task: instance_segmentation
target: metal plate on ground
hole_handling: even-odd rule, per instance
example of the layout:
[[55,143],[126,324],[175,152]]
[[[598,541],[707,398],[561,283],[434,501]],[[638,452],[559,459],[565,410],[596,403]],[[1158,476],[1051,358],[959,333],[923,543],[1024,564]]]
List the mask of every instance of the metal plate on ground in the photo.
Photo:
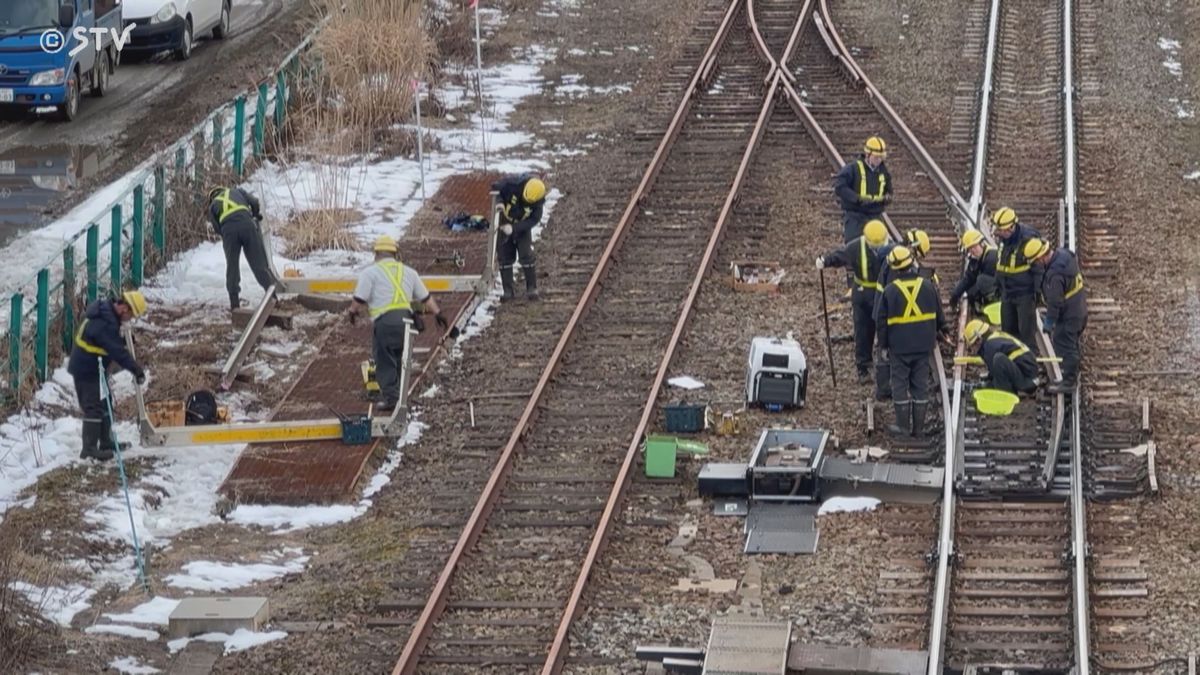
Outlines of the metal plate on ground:
[[747,516],[749,509],[748,501],[744,499],[726,499],[724,500],[715,500],[713,513],[717,516]]
[[755,502],[750,506],[745,525],[746,539],[744,552],[748,554],[815,554],[819,535],[816,525],[818,507],[813,505],[790,503],[767,503]]
[[786,671],[791,633],[791,623],[744,619],[721,618],[714,621],[705,653],[703,675],[784,675]]
[[800,670],[811,675],[831,675],[847,673],[860,673],[866,675],[920,675],[926,672],[928,652],[920,651],[850,647],[838,647],[819,645],[793,644],[786,665],[791,670]]
[[889,503],[935,503],[941,495],[945,471],[943,467],[883,462],[871,462],[857,463],[845,457],[827,457],[819,469],[822,497],[845,496],[870,496]]

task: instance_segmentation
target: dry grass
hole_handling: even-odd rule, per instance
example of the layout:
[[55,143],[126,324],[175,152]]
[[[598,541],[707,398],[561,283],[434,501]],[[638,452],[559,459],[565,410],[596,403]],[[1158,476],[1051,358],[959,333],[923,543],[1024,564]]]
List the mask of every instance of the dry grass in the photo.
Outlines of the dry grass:
[[43,617],[45,597],[31,599],[11,586],[15,583],[24,583],[41,588],[48,586],[53,573],[49,565],[27,554],[25,542],[32,533],[6,519],[0,523],[0,673],[23,672],[31,661],[50,649],[58,632],[57,626]]

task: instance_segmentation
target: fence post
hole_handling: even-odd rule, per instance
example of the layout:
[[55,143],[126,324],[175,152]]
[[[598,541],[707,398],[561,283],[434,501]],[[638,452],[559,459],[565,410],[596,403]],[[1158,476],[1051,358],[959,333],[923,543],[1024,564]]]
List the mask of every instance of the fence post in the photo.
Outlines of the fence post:
[[246,99],[244,94],[238,97],[235,102],[235,124],[233,148],[233,167],[236,176],[242,177],[244,170],[244,152],[245,130]]
[[139,288],[143,282],[144,264],[144,184],[139,184],[134,187],[133,194],[133,211],[131,269],[131,278],[134,288]]
[[214,116],[213,125],[213,143],[212,148],[214,161],[218,166],[224,163],[223,132],[223,124],[222,120],[223,116],[218,109],[218,113]]
[[38,272],[37,279],[35,364],[37,377],[39,382],[45,382],[47,374],[49,335],[49,269],[43,268]]
[[98,267],[99,245],[99,234],[98,225],[94,223],[89,226],[87,233],[87,249],[86,253],[87,277],[87,300],[89,304],[98,298],[98,281],[99,271]]
[[152,226],[154,243],[159,252],[165,254],[166,236],[165,228],[166,196],[165,186],[166,178],[166,171],[164,166],[160,164],[155,168],[155,192],[153,204],[154,214]]
[[74,306],[76,285],[74,243],[63,249],[63,319],[62,344],[65,352],[69,353],[75,328],[74,321]]
[[22,342],[21,338],[22,316],[23,311],[22,304],[23,296],[19,293],[14,293],[11,298],[9,341],[10,352],[9,356],[10,376],[10,385],[18,401],[20,396],[21,350]]
[[112,209],[111,228],[111,238],[110,242],[111,248],[110,260],[111,292],[116,293],[121,290],[122,268],[122,258],[121,251],[123,222],[122,217],[121,204],[115,204]]
[[277,138],[281,138],[286,112],[286,77],[282,68],[277,72],[276,79],[275,116],[275,133]]
[[255,157],[261,157],[265,152],[265,128],[267,112],[268,85],[264,82],[259,84],[254,127],[254,153]]
[[194,171],[193,188],[193,200],[198,207],[201,204],[202,198],[199,191],[203,189],[204,177],[204,144],[203,133],[196,136],[193,140],[194,151],[193,154],[193,167]]
[[176,150],[175,161],[175,172],[176,178],[184,172],[186,165],[186,148],[181,146]]

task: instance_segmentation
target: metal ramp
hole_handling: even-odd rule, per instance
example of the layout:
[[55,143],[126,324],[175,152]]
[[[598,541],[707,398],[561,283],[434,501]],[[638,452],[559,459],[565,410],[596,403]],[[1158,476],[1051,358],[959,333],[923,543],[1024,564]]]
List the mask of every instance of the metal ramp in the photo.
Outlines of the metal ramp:
[[785,675],[788,666],[789,648],[792,628],[790,622],[778,622],[740,618],[719,618],[713,622],[706,651],[702,675]]
[[927,672],[928,652],[923,651],[803,644],[793,644],[789,653],[787,665],[789,670],[801,671],[808,675],[844,675],[851,674],[874,675],[922,675]]
[[797,554],[811,554],[816,551],[819,535],[816,525],[818,507],[814,505],[794,503],[773,503],[751,502],[744,527],[746,534],[744,554]]
[[826,457],[818,471],[821,487],[822,498],[838,496],[870,496],[888,503],[902,503],[927,504],[936,503],[941,496],[945,472],[944,468],[925,465],[903,464],[884,462],[870,462],[858,463],[845,457]]

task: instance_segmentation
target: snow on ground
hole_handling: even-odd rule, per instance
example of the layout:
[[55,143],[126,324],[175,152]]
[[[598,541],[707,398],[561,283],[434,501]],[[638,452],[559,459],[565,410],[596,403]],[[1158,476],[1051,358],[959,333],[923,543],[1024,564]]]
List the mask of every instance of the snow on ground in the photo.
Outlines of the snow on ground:
[[264,644],[287,637],[287,633],[283,631],[275,631],[260,633],[239,629],[232,634],[216,633],[203,634],[192,638],[181,638],[168,642],[169,653],[174,654],[186,647],[191,641],[212,642],[224,643],[225,647],[224,653],[228,654]]
[[107,613],[103,615],[113,622],[149,625],[161,625],[165,626],[169,624],[169,617],[181,601],[159,596],[134,608],[127,613]]
[[104,633],[145,640],[152,641],[158,640],[160,636],[157,631],[121,625],[100,624],[87,627],[84,633],[93,634]]
[[293,556],[281,563],[264,563],[242,564],[207,561],[195,561],[184,564],[183,573],[166,577],[167,584],[173,587],[200,591],[221,592],[243,587],[289,574],[303,572],[310,556],[298,555],[299,549],[290,548],[282,552]]
[[835,497],[824,501],[819,508],[818,515],[825,515],[834,513],[845,512],[871,511],[881,503],[880,500],[869,497]]
[[10,584],[10,588],[24,595],[29,602],[40,608],[43,615],[61,626],[69,626],[75,615],[89,607],[90,601],[97,591],[79,585],[41,588],[24,582],[16,581]]
[[141,664],[139,660],[135,657],[130,656],[117,659],[109,663],[109,668],[128,675],[148,675],[161,672],[160,670],[151,666]]

